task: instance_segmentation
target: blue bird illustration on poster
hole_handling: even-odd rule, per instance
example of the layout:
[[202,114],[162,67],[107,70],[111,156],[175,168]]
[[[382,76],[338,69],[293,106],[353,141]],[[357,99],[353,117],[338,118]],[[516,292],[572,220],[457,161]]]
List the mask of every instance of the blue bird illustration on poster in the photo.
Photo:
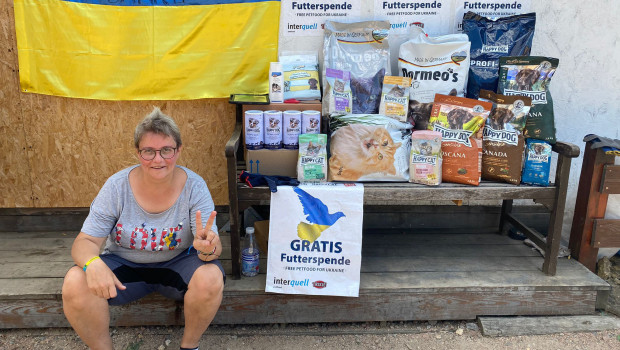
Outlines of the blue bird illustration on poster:
[[306,241],[314,242],[321,234],[324,231],[330,227],[342,217],[346,217],[344,213],[340,211],[330,214],[329,209],[321,200],[311,195],[298,187],[294,187],[293,189],[297,194],[302,205],[304,214],[306,215],[306,220],[310,223],[301,222],[298,224],[297,229],[298,237]]

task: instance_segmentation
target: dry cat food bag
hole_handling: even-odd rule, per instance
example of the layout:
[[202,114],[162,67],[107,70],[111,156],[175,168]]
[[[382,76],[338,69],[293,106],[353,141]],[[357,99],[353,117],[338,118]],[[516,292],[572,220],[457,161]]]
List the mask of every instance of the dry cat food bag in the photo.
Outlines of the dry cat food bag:
[[280,59],[282,66],[284,85],[284,93],[283,91],[284,100],[292,99],[303,100],[321,100],[321,95],[319,83],[318,61],[316,53],[292,52],[283,52]]
[[412,125],[379,114],[363,115],[332,115],[330,119],[330,151],[328,181],[407,181],[409,177],[410,136]]
[[549,178],[552,146],[548,143],[543,141],[532,139],[526,139],[526,151],[525,162],[522,177],[522,183],[536,185],[545,186],[549,186]]
[[498,87],[498,92],[507,95],[523,95],[531,98],[532,102],[532,106],[528,115],[524,132],[525,138],[532,138],[546,141],[552,144],[556,143],[553,103],[548,89],[552,78],[560,61],[555,58],[535,56],[530,57],[502,57],[500,60],[500,81]]
[[494,107],[484,126],[483,137],[482,179],[506,182],[516,185],[520,184],[523,161],[525,142],[522,134],[531,105],[531,99],[525,96],[508,96],[500,95],[488,90],[480,90],[479,100],[492,102]]
[[460,97],[436,94],[430,120],[429,129],[441,132],[442,136],[442,181],[474,185],[479,185],[481,174],[482,142],[482,129],[492,108],[492,103]]
[[299,137],[299,147],[297,173],[298,180],[301,182],[323,182],[327,180],[327,134],[301,134]]
[[494,20],[479,15],[473,12],[467,12],[463,19],[463,30],[471,42],[471,59],[467,92],[467,98],[477,99],[479,95],[479,90],[483,89],[493,91],[497,91],[499,72],[499,58],[505,56],[529,56],[535,29],[536,15],[532,13],[504,17]]
[[407,114],[409,102],[409,91],[411,83],[411,79],[406,77],[386,76],[385,75],[383,83],[382,95],[380,104],[379,113],[396,119],[400,121],[405,122],[407,118]]
[[412,82],[410,93],[410,108],[408,122],[413,124],[416,129],[422,130],[427,128],[432,103],[437,93],[446,95],[465,96],[465,90],[468,79],[468,74],[470,62],[470,43],[466,34],[453,34],[435,37],[429,37],[420,27],[412,26],[411,31],[412,38],[400,46],[399,51],[398,69],[399,75],[411,78]]
[[[327,68],[350,72],[350,85],[352,93],[352,114],[378,114],[381,97],[383,77],[391,72],[389,54],[388,36],[390,25],[388,21],[371,21],[352,23],[340,23],[326,20],[324,28],[323,65],[322,71],[323,83],[328,82],[326,72]],[[325,85],[323,100],[323,114],[328,115],[331,107],[327,94],[334,88]]]
[[350,83],[350,75],[348,71],[344,71],[328,68],[326,70],[327,87],[325,89],[325,95],[323,105],[327,105],[328,113],[345,114],[350,114],[352,111],[352,95]]
[[412,132],[411,139],[412,141],[410,163],[410,182],[436,186],[441,184],[442,171],[441,132],[426,130],[420,130]]

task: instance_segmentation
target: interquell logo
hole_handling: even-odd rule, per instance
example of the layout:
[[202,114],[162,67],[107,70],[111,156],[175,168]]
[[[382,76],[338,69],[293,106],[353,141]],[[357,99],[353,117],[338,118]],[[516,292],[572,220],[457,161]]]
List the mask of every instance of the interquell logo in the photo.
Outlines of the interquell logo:
[[327,283],[319,280],[320,281],[316,281],[312,282],[313,287],[318,289],[322,289],[326,287]]

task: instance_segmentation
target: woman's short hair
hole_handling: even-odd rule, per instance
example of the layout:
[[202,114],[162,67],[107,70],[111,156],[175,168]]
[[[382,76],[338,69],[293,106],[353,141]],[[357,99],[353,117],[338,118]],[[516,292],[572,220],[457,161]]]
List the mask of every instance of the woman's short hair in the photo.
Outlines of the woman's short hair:
[[169,136],[174,139],[176,143],[176,148],[182,145],[180,130],[172,118],[164,114],[158,107],[154,107],[153,111],[142,120],[137,126],[134,133],[134,143],[136,148],[139,148],[139,144],[141,139],[146,133],[151,132],[157,134]]

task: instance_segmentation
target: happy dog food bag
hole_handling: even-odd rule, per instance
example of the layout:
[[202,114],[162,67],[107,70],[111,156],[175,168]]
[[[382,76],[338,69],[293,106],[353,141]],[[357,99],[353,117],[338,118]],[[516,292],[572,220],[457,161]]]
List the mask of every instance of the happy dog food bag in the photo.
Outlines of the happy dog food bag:
[[409,167],[410,171],[410,182],[436,186],[441,184],[442,170],[441,132],[426,130],[420,130],[412,132],[411,139],[412,143],[411,150],[411,154]]
[[482,178],[489,180],[506,182],[518,185],[521,179],[524,149],[525,142],[522,133],[531,104],[531,99],[525,96],[508,96],[500,95],[488,90],[480,90],[479,100],[493,102],[493,109],[484,126],[483,133]]
[[460,183],[479,186],[481,174],[482,142],[482,129],[492,108],[492,103],[460,97],[436,94],[430,120],[429,129],[441,132],[442,136],[442,181]]
[[384,76],[382,95],[380,104],[379,113],[396,119],[402,122],[406,122],[409,102],[409,92],[411,83],[411,79],[406,77]]
[[522,183],[536,185],[545,186],[549,186],[549,178],[552,146],[548,143],[543,141],[532,139],[526,139],[526,151],[525,162],[522,177]]
[[466,34],[453,34],[435,37],[429,37],[421,28],[413,26],[411,30],[412,39],[400,45],[399,51],[398,70],[400,76],[412,78],[408,122],[414,125],[416,129],[427,129],[431,106],[437,93],[446,95],[465,96],[465,90],[468,79],[468,74],[470,62],[470,43]]
[[[388,21],[371,21],[352,23],[345,23],[326,21],[324,28],[323,65],[322,72],[323,82],[327,81],[326,72],[328,68],[349,72],[350,76],[350,85],[352,93],[352,114],[378,114],[381,97],[383,77],[391,72],[389,54],[388,36],[390,25]],[[323,114],[329,114],[330,106],[330,101],[325,94],[323,102]],[[331,87],[324,87],[324,94],[331,90]]]
[[467,12],[463,18],[463,30],[471,42],[471,58],[467,91],[467,98],[477,99],[479,95],[479,90],[483,89],[493,91],[497,91],[499,73],[499,58],[503,56],[526,56],[530,54],[535,27],[536,17],[535,13],[524,14],[505,17],[494,20],[479,15],[473,12]]
[[328,181],[409,181],[409,161],[411,141],[410,137],[412,125],[398,121],[392,118],[380,114],[366,115],[331,115],[329,126],[331,134],[330,141],[330,151]]
[[532,138],[546,141],[552,144],[556,143],[553,104],[548,88],[559,62],[557,58],[534,56],[529,57],[504,57],[500,58],[500,82],[498,86],[498,92],[507,95],[523,95],[531,98],[532,102],[532,106],[528,115],[524,132],[525,138]]
[[327,178],[327,151],[326,147],[327,141],[327,134],[303,134],[299,136],[299,147],[297,173],[298,180],[301,182],[324,182]]

